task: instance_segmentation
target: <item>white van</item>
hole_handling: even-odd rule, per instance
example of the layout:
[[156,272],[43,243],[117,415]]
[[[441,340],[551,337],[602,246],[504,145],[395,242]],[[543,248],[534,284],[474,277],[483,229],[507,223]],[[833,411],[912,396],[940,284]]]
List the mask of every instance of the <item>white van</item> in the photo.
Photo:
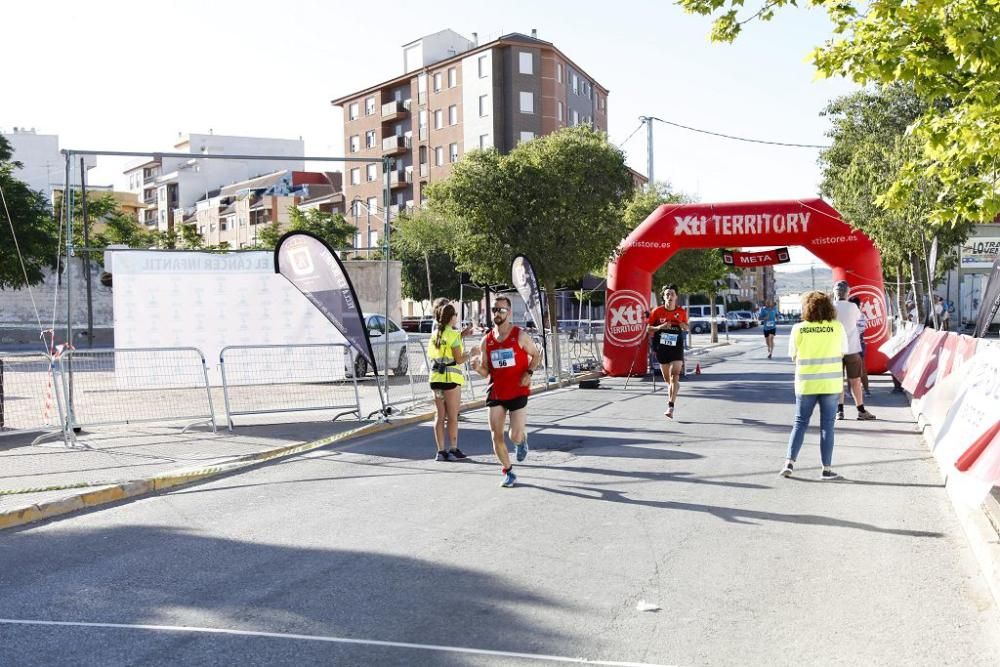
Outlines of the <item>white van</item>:
[[[711,331],[711,320],[710,318],[711,306],[707,304],[702,305],[692,305],[687,308],[689,317],[689,325],[692,333],[697,334]],[[726,319],[726,312],[724,304],[718,302],[715,306],[717,328],[721,329],[725,327]]]

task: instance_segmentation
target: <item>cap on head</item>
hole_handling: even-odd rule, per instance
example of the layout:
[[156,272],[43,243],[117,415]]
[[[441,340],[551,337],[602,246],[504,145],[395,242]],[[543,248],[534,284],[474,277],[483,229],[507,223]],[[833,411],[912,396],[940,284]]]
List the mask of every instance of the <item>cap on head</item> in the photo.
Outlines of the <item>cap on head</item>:
[[850,291],[850,286],[847,281],[842,280],[835,283],[834,288],[834,292],[838,299],[845,299]]

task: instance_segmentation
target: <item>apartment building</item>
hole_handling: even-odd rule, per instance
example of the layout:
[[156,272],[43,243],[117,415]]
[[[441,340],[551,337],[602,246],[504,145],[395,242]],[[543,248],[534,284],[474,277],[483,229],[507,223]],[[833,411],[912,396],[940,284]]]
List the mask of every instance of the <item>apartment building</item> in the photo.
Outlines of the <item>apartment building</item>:
[[[282,170],[303,171],[304,142],[300,140],[214,135],[210,130],[210,134],[196,134],[180,135],[171,152],[190,154],[190,157],[176,157],[156,156],[133,163],[123,172],[129,178],[129,191],[137,194],[144,207],[139,218],[140,222],[159,231],[169,231],[178,223],[193,216],[195,203],[212,191],[231,183]],[[291,159],[249,160],[209,159],[202,157],[209,154],[261,155],[286,156]]]
[[[65,158],[60,152],[59,135],[39,134],[35,128],[13,127],[11,132],[0,132],[10,145],[13,153],[13,160],[21,163],[21,167],[14,169],[13,177],[24,182],[31,190],[40,191],[53,203],[55,190],[62,191],[65,178]],[[72,177],[75,187],[79,188],[79,178],[80,156],[73,161]],[[90,169],[97,165],[95,155],[83,156],[85,169]],[[112,190],[111,185],[98,187],[105,190]],[[96,189],[94,185],[88,183],[89,187]]]
[[[521,142],[570,126],[585,123],[606,131],[608,91],[551,43],[538,39],[534,29],[531,36],[513,32],[480,45],[474,32],[471,40],[448,29],[403,45],[403,74],[336,99],[331,103],[344,110],[345,156],[371,159],[368,163],[346,164],[344,191],[349,220],[367,219],[368,212],[381,216],[385,181],[382,159],[390,156],[395,162],[389,177],[391,215],[424,202],[428,185],[447,178],[453,165],[469,150],[494,148],[505,153]],[[367,246],[377,243],[379,230],[357,235]]]
[[289,207],[313,208],[330,213],[343,213],[343,195],[341,191],[341,174],[337,172],[315,172],[282,170],[270,174],[229,184],[211,192],[195,203],[193,210],[184,216],[182,223],[194,225],[206,244],[215,246],[225,243],[232,249],[257,247],[258,234],[262,226],[274,223],[284,227],[291,221]]
[[741,269],[737,272],[729,274],[729,289],[727,293],[727,300],[749,301],[759,305],[768,299],[777,299],[774,266],[761,266]]

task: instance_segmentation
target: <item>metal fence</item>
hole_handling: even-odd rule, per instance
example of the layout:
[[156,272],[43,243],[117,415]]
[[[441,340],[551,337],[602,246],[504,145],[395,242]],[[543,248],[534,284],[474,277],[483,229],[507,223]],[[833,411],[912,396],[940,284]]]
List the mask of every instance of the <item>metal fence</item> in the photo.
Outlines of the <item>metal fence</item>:
[[335,412],[334,420],[353,413],[360,420],[362,416],[358,379],[349,367],[353,360],[346,344],[301,344],[286,345],[227,346],[220,351],[220,366],[228,423],[233,429],[233,416],[306,411],[326,411]]
[[[407,344],[406,353],[408,358],[407,387],[393,387],[387,405],[392,407],[394,412],[406,412],[432,405],[434,401],[433,392],[430,387],[431,364],[424,341],[411,337]],[[469,364],[465,363],[463,367],[465,382],[463,390],[464,400],[475,400],[476,392]],[[466,350],[470,347],[469,340],[463,340]],[[385,374],[380,374],[380,381],[386,382]],[[477,340],[470,345],[479,344]]]
[[198,349],[177,347],[94,350],[69,350],[58,357],[58,366],[67,413],[66,438],[75,442],[74,430],[86,427],[157,422],[189,422],[184,428],[200,423],[211,423],[214,432],[216,426],[212,400],[204,357]]
[[62,430],[63,414],[58,370],[50,356],[41,352],[5,353],[0,356],[0,436],[26,432],[57,432]]

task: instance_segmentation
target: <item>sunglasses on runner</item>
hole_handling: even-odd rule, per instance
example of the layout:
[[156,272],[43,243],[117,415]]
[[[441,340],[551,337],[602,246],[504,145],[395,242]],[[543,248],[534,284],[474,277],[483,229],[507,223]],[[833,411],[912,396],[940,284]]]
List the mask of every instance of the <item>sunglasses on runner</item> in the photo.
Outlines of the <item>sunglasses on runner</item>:
[[506,313],[510,310],[509,309],[504,307],[495,307],[490,310],[495,314]]

